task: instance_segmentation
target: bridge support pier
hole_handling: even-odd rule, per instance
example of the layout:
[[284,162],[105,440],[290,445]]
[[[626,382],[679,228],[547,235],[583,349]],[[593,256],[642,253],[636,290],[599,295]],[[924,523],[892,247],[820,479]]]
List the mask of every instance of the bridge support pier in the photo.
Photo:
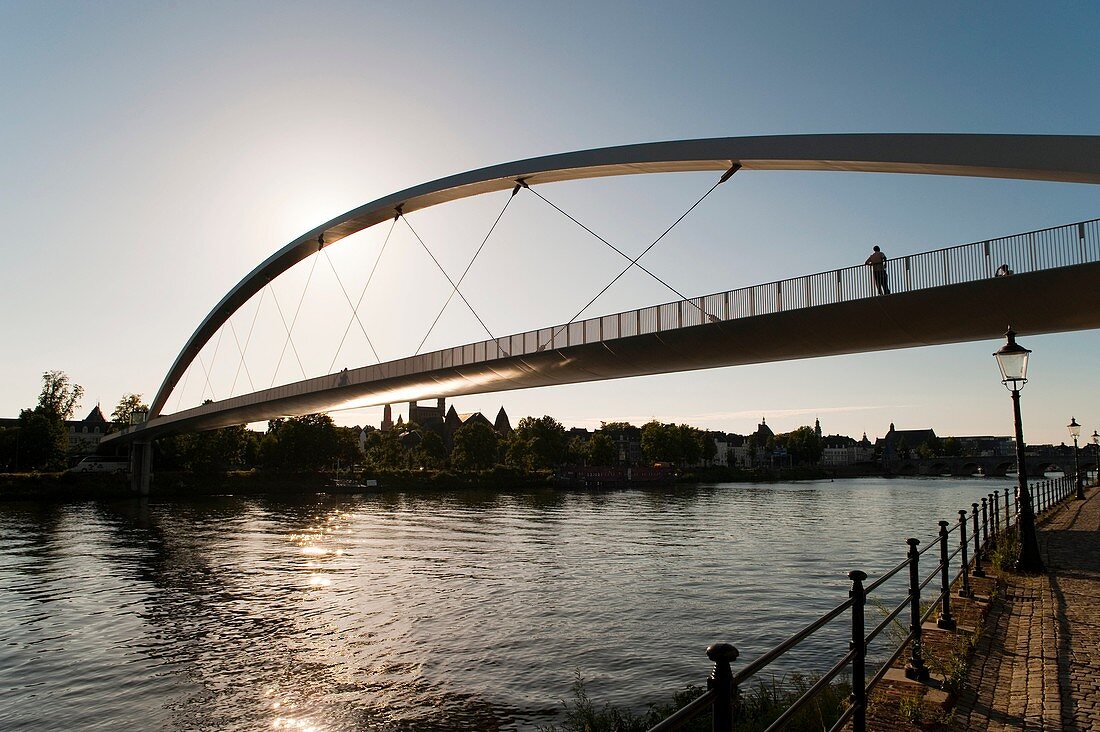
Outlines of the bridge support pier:
[[142,496],[149,495],[151,482],[152,442],[136,442],[131,445],[130,452],[130,464],[131,486],[132,491]]

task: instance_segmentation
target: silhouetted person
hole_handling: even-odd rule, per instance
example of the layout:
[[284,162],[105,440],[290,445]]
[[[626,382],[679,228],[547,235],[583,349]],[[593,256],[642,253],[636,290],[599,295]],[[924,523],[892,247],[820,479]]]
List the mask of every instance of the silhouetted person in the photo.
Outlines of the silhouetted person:
[[890,294],[885,266],[887,259],[884,253],[883,254],[877,245],[873,247],[873,252],[868,258],[864,264],[872,268],[872,275],[877,294]]

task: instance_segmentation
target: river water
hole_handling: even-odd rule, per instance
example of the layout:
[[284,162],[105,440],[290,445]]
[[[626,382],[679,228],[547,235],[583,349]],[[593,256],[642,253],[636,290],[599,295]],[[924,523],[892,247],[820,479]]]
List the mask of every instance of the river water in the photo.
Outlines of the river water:
[[[993,479],[865,479],[766,485],[724,484],[650,491],[471,493],[385,493],[359,496],[239,497],[41,505],[0,503],[0,730],[514,730],[557,722],[575,676],[581,674],[592,699],[640,710],[690,683],[702,684],[709,670],[703,649],[714,641],[729,641],[741,649],[741,663],[755,657],[847,597],[847,570],[862,569],[873,577],[904,559],[906,536],[932,539],[938,518],[956,519],[958,509],[1011,482]],[[842,622],[782,663],[780,672],[824,670],[848,647]]]

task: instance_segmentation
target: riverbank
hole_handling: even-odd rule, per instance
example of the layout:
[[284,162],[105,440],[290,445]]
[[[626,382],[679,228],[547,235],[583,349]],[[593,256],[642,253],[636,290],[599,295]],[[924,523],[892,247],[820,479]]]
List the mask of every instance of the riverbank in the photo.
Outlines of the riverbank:
[[[307,472],[251,470],[220,473],[158,472],[153,475],[152,494],[162,497],[229,494],[240,495],[287,494],[319,492],[348,494],[396,490],[533,490],[558,488],[553,471],[526,471],[499,466],[486,471],[410,470]],[[65,501],[133,498],[128,475],[122,474],[83,474],[63,472],[0,474],[0,501]],[[803,467],[772,470],[750,470],[720,466],[685,469],[676,474],[673,483],[683,485],[714,483],[764,483],[821,480],[836,477],[848,477],[816,467]],[[638,487],[661,487],[641,483]]]

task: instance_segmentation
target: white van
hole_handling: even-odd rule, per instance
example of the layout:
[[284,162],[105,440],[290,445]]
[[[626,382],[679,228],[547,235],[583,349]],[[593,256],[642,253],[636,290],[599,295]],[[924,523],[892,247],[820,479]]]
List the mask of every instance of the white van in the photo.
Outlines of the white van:
[[124,456],[105,456],[93,455],[82,458],[76,465],[69,469],[69,472],[76,472],[80,473],[91,472],[124,473],[129,471],[130,463],[129,458]]

